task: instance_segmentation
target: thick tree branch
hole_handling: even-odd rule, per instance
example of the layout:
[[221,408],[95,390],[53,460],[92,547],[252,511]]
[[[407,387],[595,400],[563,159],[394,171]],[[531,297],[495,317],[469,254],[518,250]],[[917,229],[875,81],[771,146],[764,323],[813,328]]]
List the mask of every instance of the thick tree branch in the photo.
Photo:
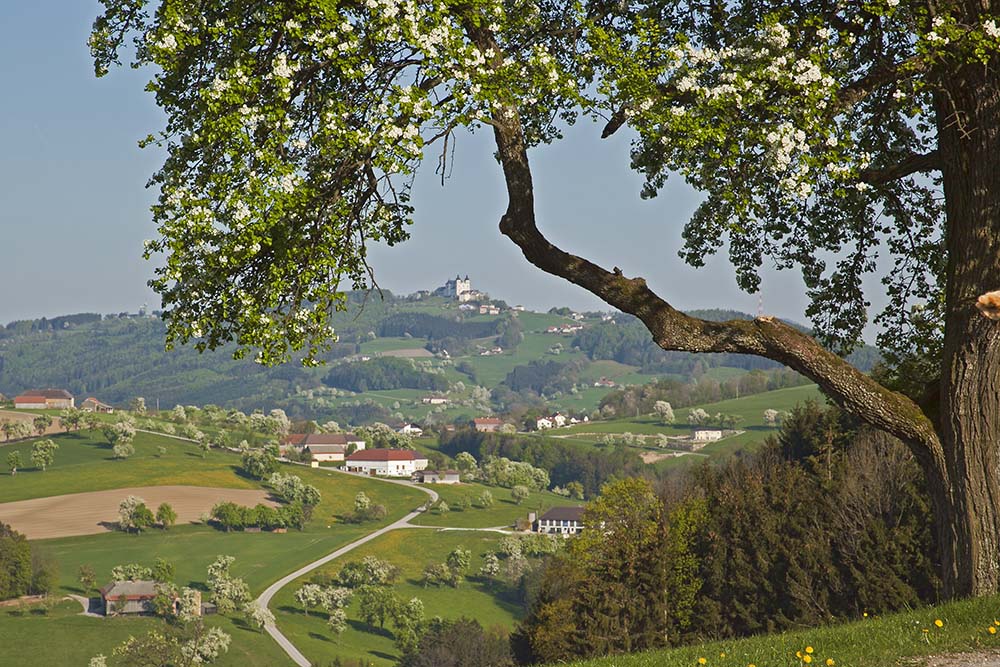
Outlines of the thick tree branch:
[[509,197],[509,205],[500,222],[500,230],[519,246],[527,260],[547,273],[561,277],[590,291],[614,307],[637,316],[648,328],[657,344],[664,349],[693,352],[726,352],[758,355],[783,363],[815,381],[825,393],[840,405],[866,422],[899,438],[908,444],[925,467],[946,480],[947,475],[942,447],[931,422],[909,398],[887,389],[817,343],[814,339],[775,319],[762,317],[751,321],[712,322],[691,317],[677,310],[649,289],[642,278],[626,278],[619,269],[609,271],[585,259],[566,252],[550,243],[537,228],[535,220],[532,178],[519,116],[516,107],[508,106],[498,110],[494,118],[494,131]]
[[925,154],[913,154],[909,155],[896,164],[882,169],[870,169],[862,170],[859,175],[860,181],[873,185],[882,185],[919,172],[927,172],[941,169],[940,156],[937,149]]
[[920,56],[914,56],[901,62],[876,66],[860,79],[844,87],[840,92],[836,102],[831,108],[834,112],[842,112],[854,106],[863,100],[880,87],[895,81],[911,77],[926,70],[928,65],[926,61]]

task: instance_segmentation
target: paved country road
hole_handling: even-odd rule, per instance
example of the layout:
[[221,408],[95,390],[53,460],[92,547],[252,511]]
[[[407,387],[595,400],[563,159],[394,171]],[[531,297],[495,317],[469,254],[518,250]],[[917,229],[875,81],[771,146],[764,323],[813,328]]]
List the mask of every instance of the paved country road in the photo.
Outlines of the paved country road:
[[[392,530],[415,527],[408,522],[421,514],[422,510],[415,510],[398,520],[338,549],[323,557],[304,566],[273,583],[256,599],[256,604],[263,608],[267,608],[275,594],[285,586],[296,579],[321,566]],[[275,624],[271,623],[264,628],[294,662],[301,667],[310,667],[311,663],[278,628]],[[428,494],[433,502],[438,499],[438,494],[430,488],[404,481],[379,478],[372,478],[381,481],[416,488]],[[336,470],[328,471],[334,474],[354,474]]]

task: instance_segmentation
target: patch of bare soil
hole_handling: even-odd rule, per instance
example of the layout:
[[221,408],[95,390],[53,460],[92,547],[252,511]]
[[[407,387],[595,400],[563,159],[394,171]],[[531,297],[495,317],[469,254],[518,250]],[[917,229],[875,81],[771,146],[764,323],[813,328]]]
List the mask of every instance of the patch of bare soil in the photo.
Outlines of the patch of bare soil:
[[672,458],[676,455],[671,452],[668,453],[664,452],[659,452],[645,451],[639,454],[645,464],[652,464],[668,458]]
[[72,494],[0,504],[0,522],[7,523],[30,539],[41,539],[100,533],[115,529],[120,501],[130,495],[139,496],[154,513],[161,503],[169,503],[177,513],[177,524],[197,521],[218,502],[229,501],[242,505],[253,506],[259,503],[276,506],[265,491],[256,490],[183,486],[154,486]]
[[993,649],[969,653],[939,655],[923,659],[916,663],[922,667],[1000,667],[1000,651]]

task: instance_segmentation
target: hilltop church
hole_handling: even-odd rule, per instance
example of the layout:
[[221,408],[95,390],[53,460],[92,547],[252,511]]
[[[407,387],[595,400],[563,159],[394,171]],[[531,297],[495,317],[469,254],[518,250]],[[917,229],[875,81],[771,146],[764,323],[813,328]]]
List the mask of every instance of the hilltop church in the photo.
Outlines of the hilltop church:
[[462,303],[471,301],[488,300],[488,295],[477,290],[472,289],[471,280],[467,274],[463,280],[460,275],[456,275],[455,279],[446,281],[443,287],[438,288],[434,293],[435,296],[442,296],[446,298],[453,298]]

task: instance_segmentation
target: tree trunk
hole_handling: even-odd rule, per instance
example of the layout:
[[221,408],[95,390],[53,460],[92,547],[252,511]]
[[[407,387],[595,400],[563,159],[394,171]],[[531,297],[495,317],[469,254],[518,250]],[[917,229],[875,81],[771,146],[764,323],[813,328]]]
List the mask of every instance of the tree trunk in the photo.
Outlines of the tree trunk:
[[951,488],[935,490],[935,505],[942,548],[942,562],[946,594],[964,596],[996,592],[1000,583],[1000,471],[997,466],[1000,441],[1000,324],[981,315],[975,306],[978,296],[1000,288],[1000,84],[1000,79],[993,69],[978,65],[965,67],[947,80],[946,89],[936,95],[938,138],[946,206],[946,243],[948,252],[945,335],[941,379],[941,414],[939,427]]

